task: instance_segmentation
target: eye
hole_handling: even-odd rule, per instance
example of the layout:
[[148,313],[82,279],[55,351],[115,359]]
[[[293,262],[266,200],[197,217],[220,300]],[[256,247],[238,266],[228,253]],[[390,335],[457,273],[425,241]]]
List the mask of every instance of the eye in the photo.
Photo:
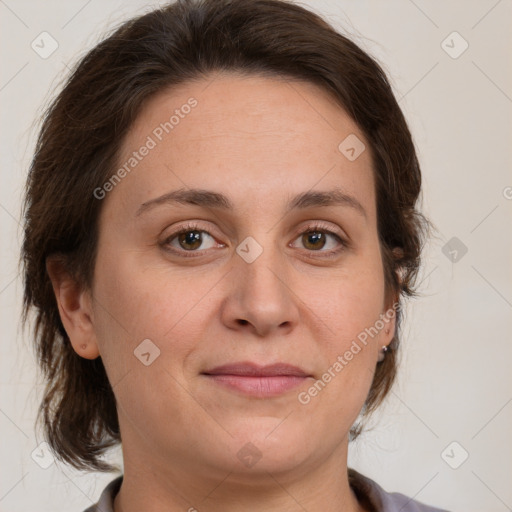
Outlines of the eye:
[[[202,254],[200,253],[216,246],[225,247],[225,244],[219,244],[209,232],[201,228],[195,224],[189,224],[182,227],[167,237],[161,244],[165,250],[187,257],[191,257]],[[319,224],[309,225],[304,232],[303,230],[295,240],[300,240],[305,250],[318,253],[326,257],[333,256],[345,248],[348,244],[337,234],[332,231],[326,226]],[[294,243],[289,245],[295,247]]]
[[167,237],[162,244],[165,248],[174,252],[199,252],[198,249],[205,250],[214,247],[217,242],[215,240],[207,231],[201,229],[196,225],[186,225],[181,228]]
[[309,251],[325,253],[323,255],[331,255],[336,253],[343,249],[347,245],[341,237],[324,226],[320,225],[310,226],[304,231],[294,240],[300,240],[304,248]]

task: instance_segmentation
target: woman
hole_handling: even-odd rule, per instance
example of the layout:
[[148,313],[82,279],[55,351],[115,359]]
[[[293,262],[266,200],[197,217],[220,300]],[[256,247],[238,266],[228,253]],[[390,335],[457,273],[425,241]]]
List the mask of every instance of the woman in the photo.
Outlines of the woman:
[[383,71],[372,58],[314,14],[294,4],[277,0],[205,0],[177,2],[127,22],[84,57],[47,113],[27,184],[25,240],[25,313],[33,306],[37,313],[36,347],[48,384],[40,411],[48,441],[59,458],[77,468],[104,471],[113,468],[100,458],[109,447],[122,442],[124,473],[106,488],[97,505],[87,509],[118,512],[174,510],[229,511],[439,511],[397,493],[387,493],[377,483],[347,467],[348,442],[361,432],[362,422],[384,399],[395,378],[402,297],[413,294],[426,221],[415,208],[421,185],[420,170],[410,132]]

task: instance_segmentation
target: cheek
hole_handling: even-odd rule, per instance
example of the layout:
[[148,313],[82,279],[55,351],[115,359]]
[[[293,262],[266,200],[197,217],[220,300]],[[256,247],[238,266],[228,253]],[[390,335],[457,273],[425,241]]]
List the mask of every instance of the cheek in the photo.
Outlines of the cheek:
[[203,299],[207,292],[218,280],[218,276],[204,274],[196,279],[191,279],[190,272],[170,272],[168,267],[153,268],[141,265],[139,257],[136,253],[117,253],[105,251],[98,259],[96,267],[94,297],[96,301],[95,314],[95,329],[102,357],[110,359],[114,367],[119,365],[122,360],[129,366],[138,365],[133,353],[144,340],[149,339],[157,346],[163,356],[172,350],[174,366],[191,350],[207,314],[205,308],[207,302]]
[[316,338],[317,347],[322,351],[324,371],[316,390],[312,390],[310,397],[316,403],[312,406],[318,411],[323,410],[327,412],[346,415],[351,421],[355,420],[369,390],[375,368],[377,352],[381,344],[382,328],[380,316],[383,312],[384,296],[384,281],[381,263],[376,257],[370,262],[361,262],[361,268],[351,267],[349,271],[327,283],[323,292],[309,293],[309,304],[319,315],[324,333]]
[[342,271],[323,280],[308,280],[302,291],[302,296],[307,298],[307,304],[319,319],[326,337],[319,337],[318,342],[323,343],[329,354],[337,353],[345,348],[355,338],[362,332],[374,325],[383,311],[385,286],[382,266],[379,259],[375,258],[362,258],[355,264],[348,264]]
[[340,347],[352,340],[358,337],[360,333],[373,326],[379,318],[379,315],[382,311],[384,292],[383,282],[375,276],[375,279],[368,280],[362,279],[355,279],[337,292],[336,298],[337,308],[332,313],[334,326],[335,330],[341,334],[339,341]]
[[[177,422],[182,411],[186,411],[186,396],[177,392],[178,382],[183,382],[183,364],[197,341],[197,334],[192,333],[199,319],[197,310],[205,290],[191,285],[190,280],[158,271],[136,265],[136,257],[105,252],[97,261],[95,280],[95,301],[94,323],[100,353],[122,414],[136,423],[144,423],[148,409],[157,415],[166,413],[166,408],[161,407],[162,401],[172,397],[174,416]],[[164,425],[166,418],[161,418]]]

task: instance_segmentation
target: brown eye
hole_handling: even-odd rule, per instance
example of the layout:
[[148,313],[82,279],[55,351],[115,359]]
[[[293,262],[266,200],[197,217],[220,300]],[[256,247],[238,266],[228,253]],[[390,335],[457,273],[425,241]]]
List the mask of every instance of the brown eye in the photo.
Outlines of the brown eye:
[[311,257],[320,258],[332,258],[336,257],[351,245],[347,242],[345,238],[332,231],[327,224],[319,223],[312,223],[304,227],[304,230],[296,234],[297,238],[291,243],[291,247],[296,247],[308,252]]
[[325,246],[326,242],[326,234],[322,232],[318,231],[310,231],[302,234],[302,238],[303,244],[306,249],[312,250],[316,250],[321,249]]
[[200,247],[203,242],[201,232],[199,231],[187,231],[178,235],[178,241],[181,247],[186,250],[194,250]]
[[198,229],[192,226],[186,226],[166,238],[162,245],[173,252],[177,253],[181,252],[183,256],[186,253],[201,253],[202,250],[206,250],[215,247],[216,243],[215,238],[206,231],[202,229]]

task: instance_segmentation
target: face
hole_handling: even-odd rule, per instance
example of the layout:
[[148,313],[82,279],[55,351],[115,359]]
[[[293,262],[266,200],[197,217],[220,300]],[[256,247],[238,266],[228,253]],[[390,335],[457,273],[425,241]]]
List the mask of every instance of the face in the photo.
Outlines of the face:
[[393,337],[393,321],[381,323],[390,305],[385,299],[384,278],[377,228],[374,182],[369,145],[355,123],[324,91],[308,83],[225,73],[160,93],[147,103],[124,142],[117,177],[96,194],[103,201],[94,280],[90,296],[91,343],[98,348],[116,396],[124,450],[159,467],[175,466],[201,475],[231,469],[240,475],[310,468],[344,453],[348,433],[368,394],[380,350]]

